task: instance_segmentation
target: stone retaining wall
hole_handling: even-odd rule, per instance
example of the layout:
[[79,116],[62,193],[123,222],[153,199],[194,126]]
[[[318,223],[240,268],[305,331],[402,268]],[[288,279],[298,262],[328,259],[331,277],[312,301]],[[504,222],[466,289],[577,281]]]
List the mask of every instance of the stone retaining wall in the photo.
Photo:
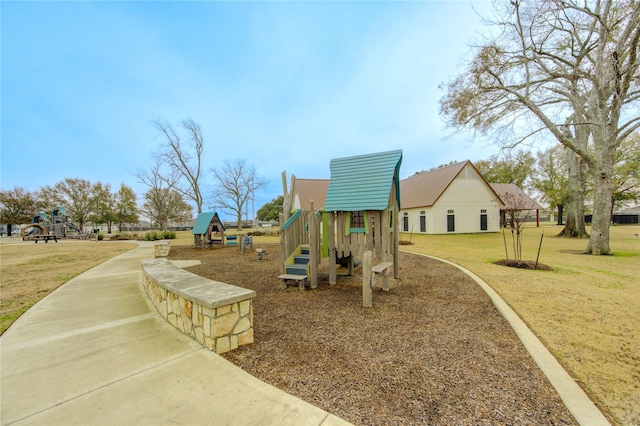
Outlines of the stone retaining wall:
[[256,295],[254,291],[207,279],[193,274],[174,265],[164,257],[142,261],[143,281],[144,290],[161,315],[172,325],[182,332],[192,337],[206,348],[217,353],[223,353],[253,342],[253,315],[252,298]]

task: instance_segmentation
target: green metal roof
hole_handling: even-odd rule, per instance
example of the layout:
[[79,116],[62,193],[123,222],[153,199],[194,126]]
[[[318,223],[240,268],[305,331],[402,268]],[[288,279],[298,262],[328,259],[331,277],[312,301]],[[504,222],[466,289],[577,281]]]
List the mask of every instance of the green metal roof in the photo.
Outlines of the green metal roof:
[[400,206],[400,197],[399,174],[402,157],[402,150],[395,150],[386,152],[334,159],[330,162],[331,177],[324,207],[325,211],[340,211],[383,210],[388,207],[392,186],[395,182],[398,206]]
[[224,227],[218,216],[216,212],[201,212],[198,216],[194,225],[191,232],[195,235],[199,235],[206,234],[209,226],[215,217],[224,231]]

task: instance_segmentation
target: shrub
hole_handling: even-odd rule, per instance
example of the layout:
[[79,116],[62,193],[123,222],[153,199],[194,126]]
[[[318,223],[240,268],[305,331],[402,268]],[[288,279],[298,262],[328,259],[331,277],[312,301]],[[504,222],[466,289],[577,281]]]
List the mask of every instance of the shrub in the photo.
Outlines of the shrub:
[[159,240],[160,238],[157,231],[147,231],[144,237],[144,240],[147,241],[152,241]]
[[102,241],[104,238],[104,234],[100,232],[100,233],[97,234],[97,240]]
[[176,237],[176,233],[173,231],[164,231],[162,234],[162,239],[175,239]]

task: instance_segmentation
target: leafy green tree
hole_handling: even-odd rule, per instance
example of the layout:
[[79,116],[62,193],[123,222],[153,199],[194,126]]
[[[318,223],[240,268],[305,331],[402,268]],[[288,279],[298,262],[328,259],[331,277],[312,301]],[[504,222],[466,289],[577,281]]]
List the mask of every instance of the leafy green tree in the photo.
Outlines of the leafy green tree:
[[258,220],[265,221],[269,221],[278,220],[279,216],[283,211],[284,196],[281,195],[276,198],[265,204],[257,211],[256,216]]
[[483,177],[490,183],[509,183],[514,184],[522,189],[525,189],[527,181],[532,174],[535,162],[535,159],[530,151],[521,151],[513,153],[510,151],[505,151],[501,155],[493,155],[487,160],[478,161],[474,164]]
[[38,210],[35,195],[21,187],[14,187],[13,189],[5,190],[0,189],[0,223],[7,224],[7,235],[12,236],[12,225],[24,224],[31,222],[32,218],[37,214]]
[[568,173],[564,155],[565,150],[560,144],[547,150],[537,154],[537,161],[532,179],[532,187],[541,194],[541,200],[557,210],[558,217],[557,222],[558,225],[563,225],[563,211],[567,195]]
[[63,206],[70,221],[81,229],[94,213],[95,208],[94,197],[94,185],[88,180],[72,178],[66,178],[62,181],[57,183],[52,187],[48,186],[41,188],[40,193],[44,204],[48,207],[45,211],[49,211],[53,207]]
[[137,197],[133,189],[123,183],[119,190],[115,195],[115,215],[119,231],[122,232],[123,224],[133,223],[137,223],[139,219],[137,201]]
[[93,212],[89,219],[96,224],[101,224],[106,223],[108,228],[106,232],[111,233],[112,223],[117,220],[116,213],[116,201],[115,196],[111,191],[111,186],[108,184],[104,185],[99,182],[94,184],[92,189],[93,205]]
[[612,186],[613,184],[611,207],[612,205],[612,215],[616,208],[620,208],[626,203],[632,201],[637,202],[640,198],[640,133],[636,132],[628,138],[623,141],[620,148],[617,152],[612,175]]

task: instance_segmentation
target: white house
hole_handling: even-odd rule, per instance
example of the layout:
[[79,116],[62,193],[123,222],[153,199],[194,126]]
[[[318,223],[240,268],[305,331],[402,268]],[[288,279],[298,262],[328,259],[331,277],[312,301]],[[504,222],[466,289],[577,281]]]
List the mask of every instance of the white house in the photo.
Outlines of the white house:
[[400,182],[401,207],[400,216],[400,231],[430,234],[463,233],[498,232],[500,228],[500,208],[504,205],[500,198],[469,160],[409,177]]

